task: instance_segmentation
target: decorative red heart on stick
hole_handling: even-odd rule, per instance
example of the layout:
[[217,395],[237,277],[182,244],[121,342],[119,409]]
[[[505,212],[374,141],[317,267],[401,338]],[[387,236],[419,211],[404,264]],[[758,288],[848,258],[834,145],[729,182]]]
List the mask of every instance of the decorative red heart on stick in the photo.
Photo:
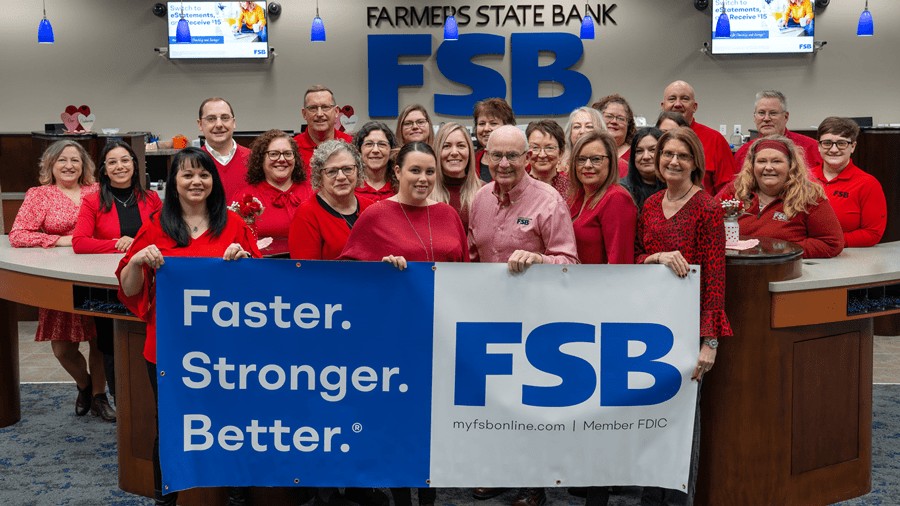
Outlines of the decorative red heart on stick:
[[91,114],[91,112],[90,108],[86,105],[83,105],[78,108],[78,112],[87,116]]
[[68,114],[74,114],[78,113],[78,109],[77,107],[73,105],[70,105],[66,107],[65,112]]

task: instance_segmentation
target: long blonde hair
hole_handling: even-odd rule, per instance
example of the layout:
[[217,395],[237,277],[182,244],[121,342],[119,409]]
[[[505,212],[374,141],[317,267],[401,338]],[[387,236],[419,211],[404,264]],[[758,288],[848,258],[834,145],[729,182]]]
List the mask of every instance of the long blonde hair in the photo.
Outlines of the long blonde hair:
[[438,165],[441,169],[431,196],[433,200],[444,203],[449,203],[449,193],[444,182],[444,177],[441,156],[443,145],[451,134],[456,131],[461,131],[465,140],[468,150],[468,159],[465,172],[465,181],[462,186],[460,194],[460,204],[462,209],[470,210],[475,195],[483,184],[478,175],[478,169],[476,165],[474,146],[470,135],[465,127],[454,121],[441,126],[436,135],[432,147],[438,159]]
[[808,170],[803,157],[799,155],[797,146],[788,138],[780,135],[775,135],[757,139],[751,146],[743,163],[743,167],[734,182],[735,198],[742,201],[747,209],[751,203],[754,195],[759,191],[759,186],[753,173],[753,169],[759,144],[763,140],[780,142],[786,147],[789,153],[789,166],[788,177],[780,195],[782,199],[785,216],[790,219],[800,213],[806,213],[809,206],[815,206],[826,197],[824,190],[810,178]]

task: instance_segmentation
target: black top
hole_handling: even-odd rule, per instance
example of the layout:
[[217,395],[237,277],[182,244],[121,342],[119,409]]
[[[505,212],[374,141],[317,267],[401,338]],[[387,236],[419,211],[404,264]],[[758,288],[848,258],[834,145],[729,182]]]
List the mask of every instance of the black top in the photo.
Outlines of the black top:
[[356,222],[359,216],[359,202],[357,199],[357,206],[354,213],[346,215],[340,213],[335,210],[317,193],[316,198],[320,206],[330,214],[336,217],[344,219],[350,229],[351,229]]
[[110,186],[109,190],[111,192],[120,223],[120,237],[135,237],[141,226],[142,222],[136,196],[133,189],[129,188],[117,188]]

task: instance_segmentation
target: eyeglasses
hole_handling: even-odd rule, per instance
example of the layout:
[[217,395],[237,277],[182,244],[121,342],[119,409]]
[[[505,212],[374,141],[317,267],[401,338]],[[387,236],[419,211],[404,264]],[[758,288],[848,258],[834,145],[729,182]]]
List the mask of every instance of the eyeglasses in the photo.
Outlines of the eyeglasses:
[[223,114],[218,116],[214,115],[210,115],[202,118],[203,121],[210,124],[213,124],[217,122],[217,119],[223,123],[227,123],[235,118],[228,114]]
[[294,159],[294,151],[278,151],[272,150],[274,151],[266,151],[265,153],[267,157],[270,161],[276,161],[283,156],[285,160],[290,161]]
[[339,171],[342,172],[345,176],[349,176],[353,174],[357,171],[357,168],[353,166],[346,166],[342,167],[339,167],[324,169],[324,175],[331,179],[337,176]]
[[489,155],[492,161],[496,162],[500,162],[504,158],[506,158],[508,162],[513,163],[517,162],[525,153],[509,152],[505,153],[501,152],[490,152]]
[[310,106],[303,107],[309,112],[316,114],[321,111],[321,112],[327,112],[337,106],[333,104],[331,105],[326,105],[318,106],[314,105]]
[[559,150],[559,146],[548,146],[544,147],[538,146],[530,146],[530,150],[536,154],[538,154],[542,151],[547,154],[551,156]]
[[669,151],[663,151],[661,154],[661,158],[669,160],[676,158],[680,162],[686,162],[690,161],[694,159],[694,155],[687,153],[677,153]]
[[821,146],[827,150],[831,148],[836,145],[839,150],[843,150],[847,148],[852,142],[844,140],[835,141],[827,140],[823,141],[819,141],[820,146]]
[[411,128],[415,126],[422,128],[426,126],[428,124],[427,120],[423,119],[419,119],[421,120],[411,121],[407,121],[402,123],[402,127],[405,128]]
[[124,157],[119,160],[113,159],[109,159],[105,161],[105,166],[108,168],[114,168],[120,165],[125,166],[129,166],[133,165],[133,158],[129,156],[130,157]]
[[575,161],[576,165],[580,167],[585,165],[589,160],[592,166],[598,166],[602,164],[606,160],[610,159],[610,157],[606,155],[596,155],[589,157],[577,157]]
[[603,114],[602,116],[603,118],[607,123],[612,121],[615,120],[618,122],[625,123],[627,120],[627,118],[622,116],[618,116],[611,114]]
[[362,143],[362,147],[370,149],[376,147],[380,149],[389,149],[391,145],[387,142],[383,141],[373,142],[375,141],[366,141]]
[[775,119],[784,114],[783,112],[771,111],[760,111],[755,111],[755,116],[760,119],[764,119],[767,115],[772,118]]

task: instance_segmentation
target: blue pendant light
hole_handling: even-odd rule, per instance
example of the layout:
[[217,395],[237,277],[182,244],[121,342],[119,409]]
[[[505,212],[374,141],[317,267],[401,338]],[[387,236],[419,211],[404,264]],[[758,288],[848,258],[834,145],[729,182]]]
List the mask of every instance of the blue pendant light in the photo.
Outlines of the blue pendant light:
[[311,41],[315,42],[319,41],[323,42],[327,40],[326,39],[324,24],[322,20],[319,15],[318,0],[317,0],[316,5],[316,16],[313,21],[311,31]]
[[44,14],[43,18],[40,22],[39,27],[38,38],[38,42],[41,43],[52,44],[55,40],[52,27],[49,21],[46,16],[46,12],[45,1],[44,2]]
[[722,12],[719,17],[717,21],[715,35],[716,38],[731,38],[730,20],[726,12],[724,0],[723,1]]
[[586,5],[586,9],[581,28],[580,33],[580,39],[585,40],[593,40],[595,37],[595,32],[594,21],[592,17],[588,14],[589,10],[588,4]]
[[873,36],[873,20],[870,12],[868,9],[868,1],[866,0],[865,8],[861,15],[859,19],[857,32],[857,36]]
[[176,43],[191,43],[191,35],[189,26],[188,21],[184,18],[183,11],[183,3],[182,1],[181,12],[181,16],[176,28]]
[[445,20],[444,31],[444,41],[454,41],[458,40],[458,25],[456,20],[454,16],[450,16]]

